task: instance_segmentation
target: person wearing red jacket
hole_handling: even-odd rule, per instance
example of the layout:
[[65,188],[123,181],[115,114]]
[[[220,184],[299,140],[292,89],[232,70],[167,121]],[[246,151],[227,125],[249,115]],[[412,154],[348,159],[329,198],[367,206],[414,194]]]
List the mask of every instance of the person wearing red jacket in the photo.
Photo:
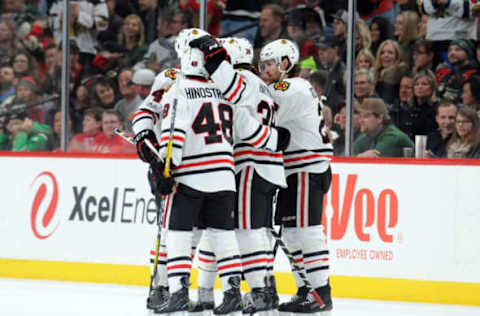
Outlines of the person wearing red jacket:
[[133,145],[127,142],[121,137],[113,132],[115,128],[123,129],[123,121],[121,115],[118,111],[114,110],[105,110],[102,114],[102,131],[94,136],[93,147],[93,152],[112,153],[136,153],[136,147]]

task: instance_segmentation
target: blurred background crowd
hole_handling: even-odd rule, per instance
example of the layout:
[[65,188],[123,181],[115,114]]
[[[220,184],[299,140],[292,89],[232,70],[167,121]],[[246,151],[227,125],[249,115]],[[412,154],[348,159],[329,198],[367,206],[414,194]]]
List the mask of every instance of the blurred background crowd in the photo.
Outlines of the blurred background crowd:
[[[480,5],[473,0],[357,0],[355,31],[353,129],[353,155],[367,157],[393,157],[410,156],[417,135],[427,136],[427,157],[480,158],[480,43],[477,34]],[[173,45],[176,35],[183,29],[199,25],[200,2],[193,0],[85,0],[70,1],[69,54],[70,111],[68,115],[68,152],[135,153],[135,148],[113,133],[114,128],[131,129],[130,120],[135,109],[148,94],[157,73],[179,64]],[[59,151],[62,116],[59,97],[61,89],[63,1],[47,0],[0,0],[0,151]],[[324,114],[336,155],[344,155],[347,110],[345,104],[348,15],[346,0],[207,0],[207,29],[212,35],[246,37],[254,47],[256,65],[262,45],[279,38],[290,38],[297,43],[300,51],[301,69],[299,75],[310,81],[318,94],[326,96]]]

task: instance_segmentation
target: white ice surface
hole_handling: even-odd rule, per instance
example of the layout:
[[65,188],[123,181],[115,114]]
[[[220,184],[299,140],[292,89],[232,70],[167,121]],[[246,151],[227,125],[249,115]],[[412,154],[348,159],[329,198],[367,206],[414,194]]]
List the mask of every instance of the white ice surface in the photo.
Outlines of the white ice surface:
[[[146,296],[148,291],[147,287],[102,284],[80,283],[28,280],[0,278],[0,316],[73,316],[77,315],[88,316],[137,316],[148,315],[145,305]],[[331,316],[476,316],[480,316],[480,307],[462,306],[380,301],[334,298],[334,310]],[[218,290],[215,295],[218,303],[221,295]],[[287,300],[288,296],[282,296],[281,300]],[[196,294],[193,290],[192,299],[195,299]]]

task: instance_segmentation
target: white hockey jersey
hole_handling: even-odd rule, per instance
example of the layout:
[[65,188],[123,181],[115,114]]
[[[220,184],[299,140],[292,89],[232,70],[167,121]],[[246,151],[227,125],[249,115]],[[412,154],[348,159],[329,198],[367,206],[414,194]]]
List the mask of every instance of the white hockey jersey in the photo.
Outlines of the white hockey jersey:
[[170,126],[172,118],[174,100],[177,99],[176,113],[174,119],[173,147],[172,152],[173,175],[177,183],[182,183],[201,192],[235,191],[235,177],[232,140],[233,132],[233,107],[223,96],[220,90],[212,85],[211,81],[188,78],[184,78],[176,82],[165,94],[161,102],[163,106],[162,121],[162,129],[160,141],[160,154],[165,158],[170,132]]
[[[223,62],[217,70],[212,74],[212,78],[216,86],[220,88],[225,97],[233,101],[235,107],[234,126],[234,147],[235,169],[238,172],[248,166],[253,166],[256,172],[264,179],[279,186],[286,187],[285,175],[283,165],[283,156],[282,152],[275,152],[269,149],[276,148],[276,139],[273,141],[274,147],[269,146],[268,142],[277,137],[276,131],[269,128],[275,121],[274,104],[272,97],[268,88],[261,79],[250,71],[246,70],[239,70],[235,71],[229,63]],[[254,119],[257,124],[249,123],[245,123],[249,119]]]
[[164,93],[172,86],[176,79],[179,71],[173,68],[170,68],[163,71],[157,75],[151,89],[150,93],[139,106],[132,119],[132,127],[134,134],[136,134],[146,129],[154,130],[158,139],[160,136],[161,122],[160,115],[163,111],[162,100]]
[[277,116],[277,124],[288,129],[291,135],[289,147],[283,152],[286,176],[300,172],[304,172],[321,173],[327,170],[329,166],[329,162],[333,156],[333,148],[329,140],[325,123],[322,113],[322,107],[318,97],[314,89],[308,81],[302,78],[290,78],[283,81],[276,82],[270,85],[269,88],[278,107],[276,112]]

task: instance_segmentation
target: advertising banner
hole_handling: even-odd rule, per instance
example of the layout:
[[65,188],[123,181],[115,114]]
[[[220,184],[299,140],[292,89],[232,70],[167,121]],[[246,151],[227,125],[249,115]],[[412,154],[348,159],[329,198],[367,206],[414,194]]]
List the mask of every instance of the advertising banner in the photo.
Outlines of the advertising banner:
[[[437,282],[463,282],[471,284],[477,289],[480,282],[480,207],[478,202],[480,171],[480,165],[449,165],[404,163],[398,161],[377,164],[359,161],[332,163],[333,176],[330,192],[324,196],[323,222],[330,252],[330,271],[333,276],[430,281]],[[156,206],[147,181],[147,165],[136,159],[49,157],[7,157],[0,157],[2,206],[0,213],[0,258],[13,270],[12,260],[30,260],[115,265],[147,266],[156,234]],[[289,272],[290,268],[286,257],[279,251],[275,264],[275,272]]]

